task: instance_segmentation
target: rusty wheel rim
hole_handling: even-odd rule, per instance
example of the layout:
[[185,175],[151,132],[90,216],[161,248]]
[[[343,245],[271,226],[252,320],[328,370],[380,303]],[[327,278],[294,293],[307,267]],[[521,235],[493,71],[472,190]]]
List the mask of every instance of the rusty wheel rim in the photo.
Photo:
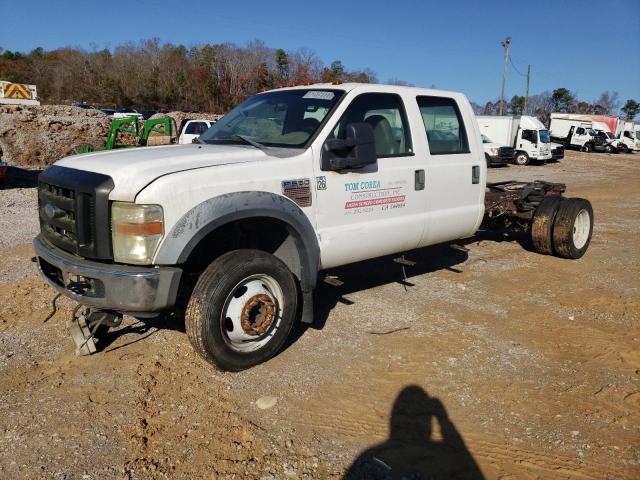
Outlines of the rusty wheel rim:
[[228,346],[237,352],[251,352],[263,347],[273,338],[281,323],[283,300],[283,292],[278,282],[267,274],[257,274],[244,279],[231,289],[226,299],[221,315],[220,324],[224,339]]

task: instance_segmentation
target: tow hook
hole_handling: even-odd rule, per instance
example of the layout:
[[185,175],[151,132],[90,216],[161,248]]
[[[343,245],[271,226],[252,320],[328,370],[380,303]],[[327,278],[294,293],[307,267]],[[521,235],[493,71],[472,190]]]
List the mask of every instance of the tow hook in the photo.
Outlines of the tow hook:
[[78,305],[74,310],[71,317],[66,323],[66,327],[74,342],[76,347],[75,354],[78,356],[85,355],[89,355],[96,352],[96,334],[101,326],[108,328],[120,326],[122,319],[122,314],[115,312],[90,308],[86,308],[82,309],[83,305]]

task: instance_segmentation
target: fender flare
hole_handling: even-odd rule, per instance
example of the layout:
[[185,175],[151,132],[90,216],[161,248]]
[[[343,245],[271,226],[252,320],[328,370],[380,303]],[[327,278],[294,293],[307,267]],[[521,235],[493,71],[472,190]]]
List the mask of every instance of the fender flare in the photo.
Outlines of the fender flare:
[[295,266],[295,261],[289,254],[282,258],[276,253],[290,268],[299,280],[305,302],[303,316],[303,321],[311,305],[311,293],[316,284],[320,263],[320,250],[314,228],[306,215],[296,204],[287,198],[270,192],[254,191],[243,191],[230,193],[211,198],[195,206],[180,218],[167,234],[156,256],[154,263],[161,265],[177,265],[185,262],[198,243],[210,233],[230,222],[255,217],[267,217],[276,219],[285,223],[296,250],[299,264]]

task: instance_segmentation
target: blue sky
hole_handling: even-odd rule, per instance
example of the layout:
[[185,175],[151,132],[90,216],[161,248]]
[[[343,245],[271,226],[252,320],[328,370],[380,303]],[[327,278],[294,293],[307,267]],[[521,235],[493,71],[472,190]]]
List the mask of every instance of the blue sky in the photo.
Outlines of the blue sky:
[[[499,97],[503,54],[500,42],[507,35],[512,37],[511,53],[514,65],[522,73],[526,73],[527,63],[532,65],[531,94],[564,86],[576,92],[581,99],[592,101],[604,90],[617,90],[622,101],[632,97],[640,102],[640,0],[459,0],[417,1],[391,0],[305,2],[301,1],[129,0],[125,2],[60,0],[50,1],[30,0],[24,10],[13,0],[0,0],[0,10],[3,14],[0,30],[0,47],[11,50],[28,51],[39,46],[48,49],[66,46],[103,49],[127,42],[157,37],[163,41],[186,45],[227,42],[243,45],[253,39],[261,39],[270,47],[291,50],[304,46],[315,50],[326,64],[338,58],[349,68],[372,68],[382,83],[394,77],[421,86],[431,86],[464,92],[471,100],[481,103]],[[525,79],[510,65],[506,97],[524,93]]]

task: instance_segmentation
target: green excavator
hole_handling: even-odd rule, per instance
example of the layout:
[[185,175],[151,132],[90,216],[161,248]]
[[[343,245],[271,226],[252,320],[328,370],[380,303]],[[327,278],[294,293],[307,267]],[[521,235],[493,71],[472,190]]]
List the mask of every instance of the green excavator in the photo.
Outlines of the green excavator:
[[[131,116],[127,117],[113,119],[110,128],[105,145],[101,147],[96,147],[92,145],[88,144],[83,145],[78,148],[78,153],[85,153],[122,148],[146,146],[152,133],[162,135],[168,137],[168,144],[175,143],[177,135],[176,123],[174,119],[168,116],[155,119],[150,119],[140,122],[138,116]],[[136,144],[117,144],[119,133],[127,133],[133,136],[136,140]]]

